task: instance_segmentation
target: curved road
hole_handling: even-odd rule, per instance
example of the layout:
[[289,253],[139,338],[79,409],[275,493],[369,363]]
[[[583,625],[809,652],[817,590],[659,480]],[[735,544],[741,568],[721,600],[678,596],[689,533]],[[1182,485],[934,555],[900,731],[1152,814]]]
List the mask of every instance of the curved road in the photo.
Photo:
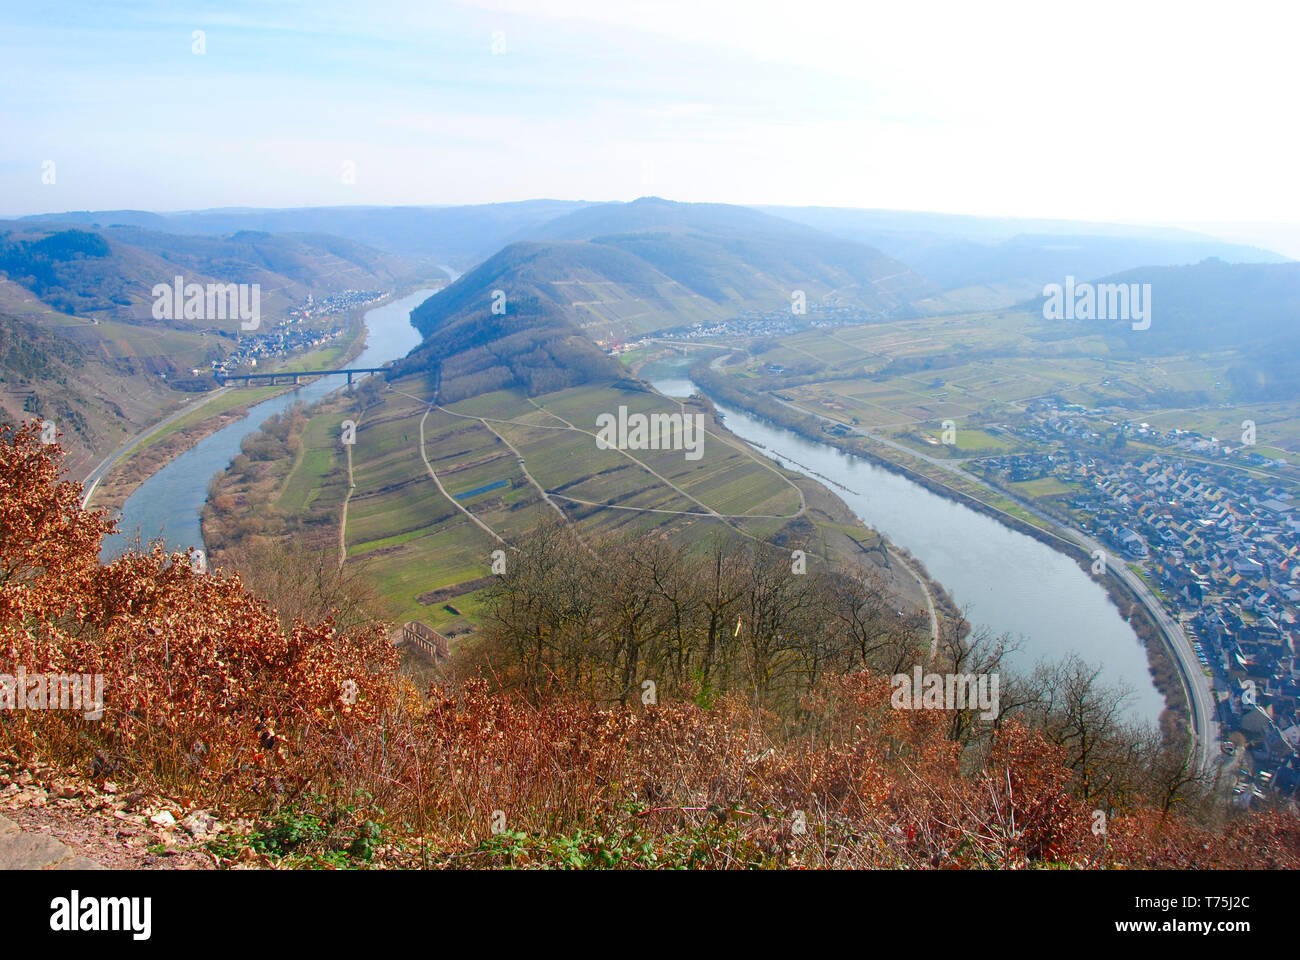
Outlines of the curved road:
[[99,463],[87,476],[83,482],[83,494],[82,505],[83,509],[87,507],[95,490],[111,468],[125,455],[135,448],[142,440],[195,410],[231,388],[227,387],[220,387],[216,390],[205,394],[199,399],[183,407],[159,421],[150,424],[132,436]]

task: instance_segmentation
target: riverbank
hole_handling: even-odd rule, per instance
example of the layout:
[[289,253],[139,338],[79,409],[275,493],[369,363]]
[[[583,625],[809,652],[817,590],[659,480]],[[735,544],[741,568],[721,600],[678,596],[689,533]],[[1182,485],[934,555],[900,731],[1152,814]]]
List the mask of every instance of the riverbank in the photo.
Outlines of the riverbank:
[[[254,406],[299,388],[301,383],[262,387],[219,387],[193,409],[171,414],[127,443],[107,459],[118,458],[96,479],[101,467],[86,478],[88,493],[82,504],[118,512],[135,492],[160,470],[205,439],[246,416]],[[375,302],[356,307],[347,313],[346,342],[285,359],[274,372],[292,373],[295,369],[338,369],[355,360],[367,346],[368,333],[364,319],[367,312],[423,288],[426,284],[416,284],[407,289],[390,293]],[[320,378],[308,378],[306,384]]]
[[[840,435],[825,432],[822,424],[836,422],[744,392],[717,369],[718,358],[711,363],[697,362],[690,369],[690,379],[715,400],[775,427],[791,431],[803,440],[852,456],[902,478],[929,493],[997,522],[1001,527],[1023,535],[1069,559],[1082,572],[1090,575],[1092,555],[1078,544],[1053,531],[1045,529],[886,456],[869,447],[870,439],[854,432]],[[1192,681],[1178,657],[1169,650],[1171,641],[1140,595],[1110,565],[1104,577],[1092,577],[1114,609],[1141,643],[1152,686],[1164,704],[1159,719],[1162,728],[1171,731],[1191,729],[1192,717],[1188,702]]]
[[[268,418],[300,404],[307,404],[339,388],[339,383],[324,375],[309,383],[286,387],[273,397],[255,402],[241,418],[214,431],[180,453],[141,483],[121,508],[118,532],[105,540],[102,558],[107,562],[137,542],[163,541],[170,550],[203,548],[199,514],[207,498],[211,479],[239,455],[246,437]],[[367,305],[359,310],[358,333],[345,349],[341,344],[332,345],[333,358],[314,367],[340,370],[378,367],[405,354],[419,336],[409,324],[408,310],[433,292],[430,287],[421,287],[395,301],[390,294],[384,306]],[[276,371],[284,374],[307,368],[308,358],[300,357]],[[371,326],[362,346],[359,334],[362,325]],[[386,319],[376,327],[371,321],[378,312]],[[233,387],[227,396],[237,393]]]

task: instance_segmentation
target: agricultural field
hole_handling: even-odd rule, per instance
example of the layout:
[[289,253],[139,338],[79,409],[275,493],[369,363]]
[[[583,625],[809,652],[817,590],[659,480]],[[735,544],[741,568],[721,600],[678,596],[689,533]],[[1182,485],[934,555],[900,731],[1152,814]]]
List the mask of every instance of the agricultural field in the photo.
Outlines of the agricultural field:
[[[512,543],[546,520],[569,523],[585,541],[653,531],[674,542],[703,545],[718,534],[809,543],[810,562],[871,550],[880,541],[812,480],[783,470],[720,427],[703,407],[680,403],[654,393],[593,386],[568,389],[531,398],[516,391],[498,391],[444,406],[430,404],[431,392],[420,378],[403,378],[364,402],[345,398],[318,407],[298,434],[295,459],[266,500],[280,516],[343,516],[341,555],[364,570],[379,592],[385,614],[397,623],[415,618],[454,638],[474,628],[497,550],[509,555]],[[699,459],[687,459],[683,450],[602,449],[596,442],[597,416],[622,407],[630,414],[703,414],[706,426]],[[339,440],[343,419],[357,421],[355,444],[348,450]],[[899,592],[920,603],[913,581],[899,577]]]
[[[1034,450],[988,428],[1020,416],[1031,401],[1048,396],[1089,409],[1110,408],[1123,418],[1165,430],[1179,428],[1225,439],[1240,436],[1244,419],[1256,423],[1259,452],[1265,457],[1300,459],[1300,404],[1275,402],[1244,405],[1234,401],[1227,369],[1242,360],[1229,351],[1158,357],[1118,356],[1105,341],[1082,326],[1045,321],[1034,314],[1010,310],[811,330],[779,339],[727,371],[744,389],[765,391],[792,407],[902,443],[925,455],[939,458],[1006,455]],[[944,421],[953,420],[959,433],[951,449],[938,442]]]

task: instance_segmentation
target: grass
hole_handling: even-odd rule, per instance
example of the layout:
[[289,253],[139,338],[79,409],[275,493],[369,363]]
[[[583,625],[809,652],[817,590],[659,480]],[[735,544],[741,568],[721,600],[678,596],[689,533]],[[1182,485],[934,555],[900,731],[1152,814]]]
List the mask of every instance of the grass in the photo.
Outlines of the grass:
[[251,406],[283,391],[283,387],[267,387],[232,389],[211,397],[188,413],[169,424],[147,435],[129,456],[133,457],[153,445],[185,429],[211,417],[247,406]]
[[1073,488],[1053,477],[1045,477],[1027,481],[1014,482],[1007,485],[1017,495],[1029,498],[1039,498],[1066,495],[1075,492]]

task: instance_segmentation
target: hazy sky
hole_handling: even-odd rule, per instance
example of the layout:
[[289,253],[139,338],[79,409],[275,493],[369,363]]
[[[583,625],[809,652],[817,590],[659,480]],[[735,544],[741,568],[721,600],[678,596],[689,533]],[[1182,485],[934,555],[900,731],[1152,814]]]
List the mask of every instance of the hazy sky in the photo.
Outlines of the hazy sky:
[[[1145,222],[1300,221],[1297,38],[1300,4],[1240,2],[919,2],[526,0],[243,2],[53,2],[0,7],[0,214],[115,208],[168,210],[240,205],[473,203],[530,198],[627,199],[651,193],[679,200],[831,205]],[[205,31],[206,53],[193,53],[195,29]],[[41,182],[45,161],[54,161],[54,184]]]

